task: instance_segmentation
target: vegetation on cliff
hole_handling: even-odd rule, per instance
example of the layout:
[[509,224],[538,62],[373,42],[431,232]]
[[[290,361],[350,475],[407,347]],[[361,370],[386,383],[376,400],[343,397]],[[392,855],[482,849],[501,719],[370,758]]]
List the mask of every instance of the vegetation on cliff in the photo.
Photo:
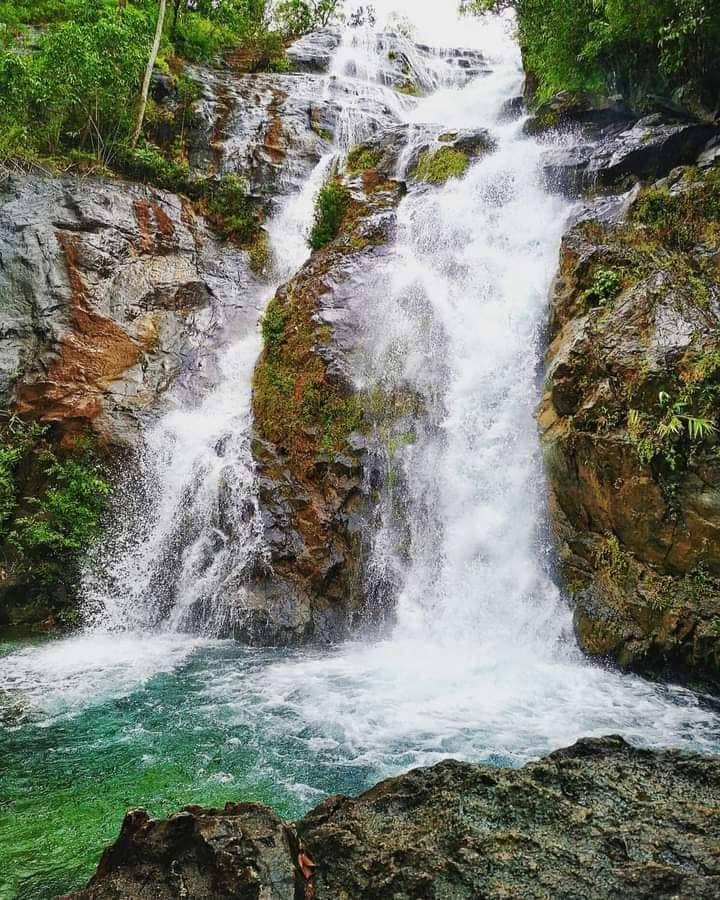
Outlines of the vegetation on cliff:
[[[0,3],[0,158],[17,157],[28,159],[69,155],[71,151],[89,153],[102,163],[112,163],[127,152],[157,18],[157,3],[152,0],[26,0]],[[164,23],[156,69],[175,79],[186,62],[208,62],[232,48],[251,70],[285,68],[284,43],[290,36],[312,29],[336,13],[339,1],[286,0],[274,11],[269,0],[174,1]]]
[[422,153],[412,174],[418,180],[434,184],[441,184],[452,178],[461,178],[468,169],[470,162],[468,154],[462,150],[452,147],[443,147],[435,151],[429,150]]
[[33,621],[39,616],[52,617],[55,613],[51,596],[70,587],[77,576],[77,566],[81,557],[101,535],[101,522],[109,492],[109,486],[91,440],[81,438],[71,450],[62,450],[54,446],[46,426],[26,422],[14,417],[6,417],[0,428],[0,563],[4,596],[16,592],[24,595],[23,602],[14,608],[20,618],[28,612]]
[[[328,327],[317,322],[318,291],[322,289],[318,277],[305,277],[299,277],[279,291],[267,307],[261,323],[265,350],[255,371],[253,401],[258,429],[263,438],[281,447],[294,460],[320,452],[336,452],[343,449],[347,435],[361,424],[362,411],[355,397],[346,398],[341,385],[332,385],[327,378],[326,365],[319,351],[330,338]],[[319,252],[338,237],[350,205],[350,194],[338,176],[332,176],[321,188],[316,199],[314,221],[309,238],[310,247]]]
[[310,247],[314,250],[319,250],[338,236],[349,200],[349,194],[347,190],[337,178],[332,178],[323,185],[316,199],[313,225],[309,238]]
[[584,90],[617,93],[634,98],[647,91],[654,93],[686,86],[710,110],[715,108],[720,90],[720,7],[712,0],[655,0],[651,3],[637,3],[630,0],[478,0],[467,0],[465,7],[480,11],[511,6],[517,9],[520,41],[528,74],[537,88],[537,99],[541,101],[562,90],[578,91]]

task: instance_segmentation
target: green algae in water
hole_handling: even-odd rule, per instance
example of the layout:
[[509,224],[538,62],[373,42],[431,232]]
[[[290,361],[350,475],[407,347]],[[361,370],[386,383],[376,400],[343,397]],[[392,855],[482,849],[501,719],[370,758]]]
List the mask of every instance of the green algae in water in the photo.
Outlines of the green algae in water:
[[[282,815],[295,818],[320,800],[324,794],[296,781],[313,778],[309,771],[288,772],[288,760],[294,755],[271,735],[265,737],[231,707],[207,697],[208,680],[245,668],[250,679],[257,667],[267,665],[270,654],[245,652],[234,645],[218,644],[192,653],[183,665],[173,671],[151,676],[135,690],[94,702],[76,713],[65,706],[59,716],[45,711],[39,715],[23,704],[23,690],[0,693],[0,844],[3,867],[0,889],[1,900],[44,900],[83,886],[95,869],[101,850],[116,838],[122,818],[129,807],[145,806],[155,815],[167,815],[188,804],[221,805],[230,800],[256,800],[271,805]],[[30,642],[0,646],[0,653],[31,647]],[[71,694],[82,680],[82,671],[78,679],[67,679],[66,688]],[[354,777],[337,788],[358,789]]]

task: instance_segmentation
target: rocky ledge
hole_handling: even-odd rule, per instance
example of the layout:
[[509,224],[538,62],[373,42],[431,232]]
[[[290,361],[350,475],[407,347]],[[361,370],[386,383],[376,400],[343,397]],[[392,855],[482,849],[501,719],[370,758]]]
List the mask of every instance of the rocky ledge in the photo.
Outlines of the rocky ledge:
[[510,898],[567,900],[571,898],[709,900],[720,894],[720,760],[674,751],[654,752],[632,748],[619,737],[582,740],[518,771],[450,761],[385,781],[357,798],[331,797],[297,823],[286,823],[261,804],[229,804],[223,809],[188,808],[167,820],[152,820],[143,809],[128,813],[117,842],[104,852],[95,877],[73,900],[117,900],[149,896],[155,900],[245,898],[249,900],[386,900]]

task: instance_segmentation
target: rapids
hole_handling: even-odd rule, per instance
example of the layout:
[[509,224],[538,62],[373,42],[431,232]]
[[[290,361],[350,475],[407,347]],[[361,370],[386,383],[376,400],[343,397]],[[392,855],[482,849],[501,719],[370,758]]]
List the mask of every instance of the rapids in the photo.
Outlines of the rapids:
[[[373,565],[401,583],[396,622],[383,639],[320,650],[250,650],[216,637],[242,610],[242,571],[263,547],[250,446],[250,380],[261,342],[254,332],[239,335],[219,354],[215,386],[199,398],[178,390],[167,413],[148,434],[141,472],[123,488],[108,539],[89,564],[86,577],[87,627],[68,639],[0,644],[0,843],[4,865],[0,897],[40,898],[75,887],[88,877],[102,845],[114,837],[126,806],[147,805],[157,814],[191,802],[217,803],[243,797],[263,800],[294,816],[330,792],[356,792],[387,775],[450,756],[514,766],[584,735],[619,733],[636,744],[720,751],[720,719],[708,701],[684,688],[658,685],[589,663],[574,647],[567,607],[552,579],[552,556],[545,528],[543,475],[533,411],[538,399],[547,297],[570,204],[545,192],[538,175],[541,147],[501,111],[521,86],[520,60],[509,19],[478,21],[455,18],[453,3],[382,0],[376,30],[401,16],[413,23],[415,40],[436,47],[472,47],[484,53],[490,72],[463,85],[441,55],[408,53],[431,94],[415,101],[377,82],[382,48],[372,30],[346,32],[324,89],[344,101],[337,153],[390,122],[428,126],[440,133],[457,127],[488,128],[498,149],[440,189],[411,188],[399,211],[399,233],[390,253],[366,278],[365,316],[355,375],[363,386],[409,384],[422,395],[428,416],[394,458],[399,475],[385,498],[385,524],[376,538]],[[314,197],[332,160],[325,158],[300,194],[291,197],[269,227],[279,285],[303,264]],[[272,291],[272,285],[255,298],[258,316]]]

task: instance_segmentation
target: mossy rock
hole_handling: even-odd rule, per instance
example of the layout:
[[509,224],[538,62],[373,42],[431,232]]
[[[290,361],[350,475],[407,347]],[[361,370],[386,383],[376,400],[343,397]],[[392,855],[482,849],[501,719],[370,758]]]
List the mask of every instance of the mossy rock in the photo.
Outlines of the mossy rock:
[[361,144],[352,148],[348,153],[345,167],[348,174],[361,174],[367,171],[376,169],[380,162],[382,154],[379,149],[370,147],[366,144]]
[[466,173],[470,163],[470,157],[468,152],[448,146],[435,150],[428,150],[422,153],[412,174],[416,180],[433,184],[442,184],[453,178],[462,178]]
[[398,86],[397,91],[402,94],[413,97],[419,97],[423,95],[420,86],[416,82],[408,81]]

